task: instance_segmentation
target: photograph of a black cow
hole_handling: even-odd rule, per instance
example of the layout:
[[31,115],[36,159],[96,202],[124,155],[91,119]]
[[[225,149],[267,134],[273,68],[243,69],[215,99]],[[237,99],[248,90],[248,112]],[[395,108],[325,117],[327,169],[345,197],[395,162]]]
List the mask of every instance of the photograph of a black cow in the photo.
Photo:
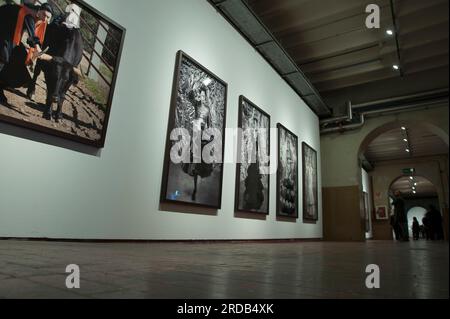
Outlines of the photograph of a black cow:
[[[52,8],[52,20],[48,19],[43,23],[37,20],[34,27],[22,27],[22,36],[19,40],[21,15],[33,16],[38,7],[31,5],[32,1],[22,5],[10,4],[10,0],[0,0],[0,51],[7,49],[8,61],[2,54],[2,62],[0,73],[0,127],[2,122],[24,128],[22,135],[36,137],[30,130],[102,149],[105,145],[109,120],[124,42],[126,30],[94,7],[82,0],[47,0],[48,6]],[[36,40],[34,33],[39,34],[39,48],[30,38]]]
[[[51,23],[48,27],[43,47],[47,49],[46,53],[53,58],[49,61],[41,60],[37,62],[33,78],[29,85],[27,92],[28,97],[33,101],[35,92],[36,82],[41,72],[44,72],[45,80],[47,87],[46,109],[43,114],[44,118],[51,121],[53,117],[57,123],[61,118],[62,108],[66,94],[70,87],[78,83],[79,77],[75,70],[81,62],[83,55],[83,41],[80,30],[75,28],[69,29],[65,25],[56,23]],[[58,105],[54,114],[54,104]]]

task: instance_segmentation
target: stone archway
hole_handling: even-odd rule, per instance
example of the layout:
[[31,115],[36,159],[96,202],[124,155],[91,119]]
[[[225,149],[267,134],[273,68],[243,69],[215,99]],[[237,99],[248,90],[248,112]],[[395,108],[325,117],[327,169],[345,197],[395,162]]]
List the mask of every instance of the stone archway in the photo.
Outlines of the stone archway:
[[426,177],[414,175],[408,176],[402,175],[393,180],[388,191],[390,197],[397,192],[401,192],[405,205],[405,210],[408,220],[409,237],[412,238],[413,234],[412,230],[413,218],[416,217],[419,223],[419,226],[423,225],[423,219],[432,206],[436,208],[436,210],[441,211],[440,206],[440,202],[436,186],[429,180]]
[[414,239],[414,231],[412,225],[414,221],[414,218],[416,218],[419,224],[419,239],[424,236],[421,233],[420,228],[424,227],[423,224],[425,222],[423,222],[427,212],[427,209],[421,206],[416,206],[411,208],[407,211],[408,223],[409,233],[409,237]]
[[388,122],[374,129],[367,133],[367,134],[360,144],[358,154],[358,159],[362,155],[372,141],[382,134],[387,132],[393,129],[403,127],[401,126],[409,127],[413,126],[418,127],[422,127],[429,131],[438,136],[449,146],[449,135],[441,128],[431,123],[421,121],[403,120],[396,120],[394,121]]
[[[440,137],[447,143],[449,130],[448,121],[448,104],[444,103],[442,106],[426,109],[420,109],[408,112],[389,114],[367,119],[365,125],[359,129],[331,134],[321,136],[321,162],[322,170],[324,239],[329,240],[360,241],[365,240],[365,227],[362,182],[362,168],[360,156],[374,138],[390,129],[404,125],[428,125],[428,129]],[[448,154],[446,159],[435,164],[438,172],[441,164],[442,177],[438,176],[440,187],[443,191],[444,204],[448,211]],[[388,205],[388,198],[381,198],[383,205]],[[393,176],[386,187],[397,176]],[[396,175],[400,175],[401,171],[397,171]],[[427,123],[421,122],[425,118]]]
[[[391,167],[382,167],[382,177],[374,180],[374,206],[383,205],[390,207],[388,190],[391,189],[392,184],[398,179],[404,177],[404,175],[399,176],[403,168],[410,166],[414,166],[417,175],[427,179],[436,187],[438,202],[436,206],[440,207],[441,214],[444,221],[444,230],[446,238],[448,239],[448,204],[449,200],[448,195],[448,166],[445,167],[448,157],[447,152],[447,159],[442,161],[434,160],[417,159],[405,160],[403,163],[400,161]],[[379,136],[394,129],[403,127],[421,127],[438,136],[448,146],[449,139],[447,133],[436,125],[413,120],[406,121],[396,120],[384,124],[370,131],[361,142],[358,152],[359,170],[362,167],[361,158],[368,146]],[[378,228],[378,233],[374,230],[374,239],[391,239],[391,234],[388,222],[374,221],[374,229]]]

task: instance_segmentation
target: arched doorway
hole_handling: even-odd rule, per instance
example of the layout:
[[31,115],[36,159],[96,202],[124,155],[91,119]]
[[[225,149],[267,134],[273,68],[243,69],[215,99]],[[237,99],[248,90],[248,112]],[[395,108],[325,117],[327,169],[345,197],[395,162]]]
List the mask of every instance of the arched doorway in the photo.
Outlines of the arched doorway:
[[[448,236],[448,136],[439,128],[427,123],[394,121],[383,125],[375,129],[366,136],[361,145],[358,158],[361,171],[361,189],[364,189],[364,174],[369,175],[373,207],[371,219],[371,239],[392,239],[393,236],[389,218],[379,218],[376,213],[377,209],[390,208],[392,192],[391,187],[398,187],[404,191],[408,197],[424,197],[423,192],[428,192],[430,197],[434,198],[435,207],[440,210],[444,220],[446,239]],[[420,185],[420,190],[413,190],[410,181],[410,175],[414,175],[416,186]],[[361,193],[361,209],[363,212],[365,194]],[[417,205],[428,209],[427,205],[419,205]],[[413,207],[408,205],[408,210]],[[407,193],[405,187],[409,189]],[[428,190],[423,188],[428,186]]]
[[[410,174],[409,176],[398,176],[391,184],[388,195],[391,199],[391,206],[396,193],[400,195],[404,202],[404,206],[407,218],[408,232],[409,237],[413,238],[413,231],[412,227],[414,218],[415,217],[419,223],[419,227],[424,228],[426,223],[424,219],[427,212],[433,207],[440,212],[439,196],[436,188],[430,180],[422,176],[418,176],[414,174]],[[436,228],[436,234],[432,237],[437,239],[439,237],[437,233],[441,233]],[[391,213],[395,210],[392,206],[391,208]],[[442,230],[442,225],[438,228]]]
[[[379,226],[387,221],[375,219],[378,206],[389,207],[389,200],[386,195],[391,182],[394,178],[402,174],[402,169],[412,166],[420,171],[424,167],[416,167],[418,161],[420,166],[425,162],[433,165],[433,170],[428,177],[439,189],[439,195],[442,208],[448,210],[448,138],[442,139],[448,135],[448,103],[437,107],[411,110],[411,112],[404,112],[384,114],[368,118],[362,127],[347,131],[343,130],[340,134],[328,134],[321,136],[321,164],[322,168],[321,177],[322,182],[323,226],[323,240],[365,240],[364,232],[366,227],[363,182],[363,168],[367,168],[371,189],[370,193],[371,212],[371,239],[381,239],[392,240],[391,232],[380,231]],[[398,130],[403,126],[410,128],[423,128],[426,133],[418,136],[425,139],[429,136],[441,138],[444,142],[445,152],[438,160],[429,160],[425,157],[418,158],[413,151],[413,156],[407,164],[400,164],[389,174],[389,178],[379,179],[373,175],[373,164],[364,157],[369,145],[380,135],[394,129]],[[417,146],[413,135],[413,150]],[[434,127],[430,131],[427,126]],[[375,169],[379,166],[376,162]],[[413,166],[411,159],[415,161]]]
[[424,222],[424,221],[427,211],[424,207],[418,206],[414,207],[412,207],[407,213],[408,218],[409,234],[410,238],[413,238],[414,233],[413,226],[414,220],[417,220],[419,224],[419,238],[426,239],[425,232],[424,227],[425,229]]

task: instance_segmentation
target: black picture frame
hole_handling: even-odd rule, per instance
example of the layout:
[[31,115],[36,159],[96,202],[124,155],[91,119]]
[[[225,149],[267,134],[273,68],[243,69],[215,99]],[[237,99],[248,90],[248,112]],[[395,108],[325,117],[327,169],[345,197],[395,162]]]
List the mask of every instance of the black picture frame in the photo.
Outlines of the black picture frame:
[[[299,153],[298,148],[298,137],[291,131],[281,124],[277,123],[278,139],[278,154],[277,177],[277,216],[286,218],[299,219],[299,170],[298,157]],[[286,140],[292,144],[293,145],[287,145]],[[287,157],[289,161],[294,163],[286,163]],[[286,160],[283,154],[286,150]],[[294,150],[291,149],[293,146]]]
[[[57,123],[52,119],[48,119],[52,124],[41,121],[35,113],[33,120],[24,120],[18,116],[11,115],[5,108],[3,114],[0,110],[0,121],[10,124],[72,141],[99,149],[104,148],[105,144],[112,104],[115,91],[126,33],[125,28],[82,0],[71,0],[70,2],[78,5],[82,10],[82,18],[89,14],[90,18],[98,21],[99,29],[101,24],[106,25],[109,30],[104,29],[107,34],[104,45],[106,48],[106,41],[114,42],[114,50],[108,49],[113,61],[113,65],[107,64],[102,54],[93,54],[102,61],[99,69],[107,69],[108,76],[104,76],[102,71],[96,71],[99,78],[103,78],[102,83],[107,83],[109,88],[107,93],[100,90],[100,81],[87,84],[78,92],[71,95],[71,100],[78,95],[82,96],[75,106],[72,102],[71,106],[75,110],[71,116],[63,111],[61,123]],[[89,56],[85,55],[88,47],[91,51],[98,42],[96,35],[87,22],[81,22],[82,33],[91,32],[94,39],[94,44],[90,44],[83,35],[84,48],[82,60],[89,61]],[[27,98],[29,102],[24,102],[17,106],[12,105],[6,106],[0,103],[0,108],[20,107],[29,105],[40,113],[45,111],[45,103],[32,101]],[[62,13],[64,9],[59,6],[60,1],[50,0],[48,1],[53,7],[55,12]],[[27,96],[18,89],[8,89],[11,94]],[[91,123],[77,117],[81,111],[89,115],[85,116]],[[89,95],[85,95],[88,87],[97,87]],[[83,103],[87,100],[97,107]],[[92,132],[96,132],[95,137],[90,138]],[[81,128],[76,134],[74,127]],[[86,75],[80,82],[90,78]],[[71,85],[71,89],[79,86],[78,85]],[[92,65],[88,72],[92,72]],[[103,102],[96,102],[97,98]],[[80,136],[82,131],[85,136]],[[84,110],[82,106],[87,106]]]
[[[306,221],[311,221],[316,222],[319,220],[318,203],[318,162],[317,151],[305,142],[303,142],[302,145],[303,179],[303,219]],[[313,214],[310,213],[312,206],[313,208]],[[312,198],[313,203],[310,203]]]
[[[188,102],[181,100],[182,89],[180,89],[180,81],[184,81],[182,73],[184,69],[192,68],[197,75],[203,73],[212,83],[216,91],[222,90],[223,100],[219,99],[219,103],[214,104],[216,114],[220,114],[220,123],[222,142],[222,159],[224,158],[225,144],[225,136],[227,109],[227,102],[228,86],[226,82],[221,79],[193,58],[181,50],[177,53],[168,123],[162,181],[160,199],[160,203],[178,204],[216,209],[221,209],[222,205],[222,192],[224,163],[220,163],[214,164],[213,173],[215,175],[211,187],[207,187],[203,186],[203,190],[209,192],[210,196],[204,196],[204,200],[192,199],[196,187],[188,186],[187,189],[190,193],[182,191],[180,197],[184,197],[184,199],[177,198],[175,193],[186,183],[195,183],[195,177],[190,181],[185,180],[193,177],[179,167],[171,161],[170,154],[173,143],[170,139],[171,132],[177,126],[176,121],[177,111],[182,111],[186,106]],[[183,180],[176,182],[172,182],[176,178],[180,178],[180,175]],[[200,185],[198,187],[196,195],[200,194]],[[189,130],[191,128],[180,126]],[[213,196],[217,200],[211,200]],[[183,82],[184,87],[187,82]],[[201,164],[203,165],[203,159]]]
[[[238,158],[236,170],[235,204],[235,212],[250,213],[266,215],[270,215],[270,174],[260,174],[260,172],[252,171],[255,177],[260,179],[256,182],[255,178],[249,181],[250,175],[248,172],[245,180],[241,179],[243,173],[242,170],[249,171],[260,165],[244,167],[248,164],[243,162],[243,157],[242,153],[244,150],[243,146],[245,137],[241,134],[238,134]],[[256,149],[259,150],[262,143],[265,143],[266,153],[268,160],[267,165],[270,165],[270,140],[271,118],[269,114],[264,111],[244,96],[242,94],[239,98],[238,128],[245,130],[249,125],[243,122],[245,121],[244,115],[247,108],[257,112],[261,120],[266,122],[266,127],[258,126],[258,128],[266,129],[266,141],[259,141],[260,135],[258,135]],[[253,192],[251,195],[247,194],[248,197],[252,197],[253,204],[245,204],[245,194],[247,190],[244,185],[247,184],[258,184],[259,188],[253,185],[247,189]],[[258,207],[260,201],[262,208],[252,208],[254,207]],[[261,124],[259,120],[257,124]],[[245,133],[241,131],[240,133]]]

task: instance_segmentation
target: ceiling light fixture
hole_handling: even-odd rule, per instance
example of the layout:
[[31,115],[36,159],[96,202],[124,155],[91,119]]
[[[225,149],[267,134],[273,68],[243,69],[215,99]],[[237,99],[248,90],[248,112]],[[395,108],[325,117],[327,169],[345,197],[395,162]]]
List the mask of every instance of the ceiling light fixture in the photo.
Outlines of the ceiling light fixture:
[[401,128],[404,132],[406,129],[406,127],[402,126]]
[[399,70],[400,69],[399,65],[395,65],[397,64],[393,65],[393,69],[395,70]]
[[406,151],[407,152],[409,153],[410,151],[411,150],[407,148]]
[[410,178],[410,180],[413,180],[414,179],[411,175]]
[[405,142],[409,142],[408,141],[406,138],[402,140]]
[[394,34],[393,30],[389,29],[387,30],[386,31],[387,35],[392,36]]

